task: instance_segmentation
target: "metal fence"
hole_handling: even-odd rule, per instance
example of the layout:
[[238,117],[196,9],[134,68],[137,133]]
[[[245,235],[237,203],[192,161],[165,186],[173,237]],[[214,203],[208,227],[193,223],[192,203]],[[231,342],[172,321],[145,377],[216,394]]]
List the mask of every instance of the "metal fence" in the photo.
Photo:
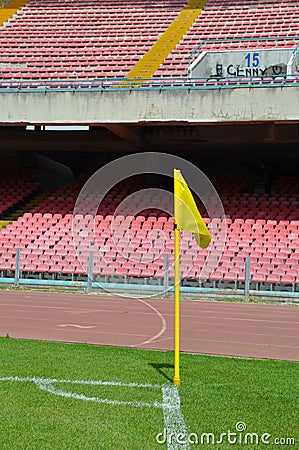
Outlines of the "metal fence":
[[[36,271],[27,272],[21,270],[21,254],[20,249],[16,249],[15,269],[5,270],[0,268],[0,283],[16,287],[29,286],[52,288],[59,287],[78,289],[84,290],[88,293],[101,291],[108,292],[121,292],[142,293],[151,296],[170,296],[174,291],[173,279],[169,275],[169,264],[168,255],[165,255],[164,264],[164,276],[159,278],[139,276],[134,276],[93,273],[93,252],[90,251],[87,272],[67,274],[57,272],[49,274]],[[250,258],[246,257],[244,270],[245,276],[242,281],[223,278],[217,282],[210,280],[198,280],[185,278],[181,280],[181,290],[184,295],[194,297],[210,297],[214,298],[221,297],[238,297],[248,302],[251,297],[257,298],[280,299],[286,299],[293,302],[299,302],[299,284],[293,283],[287,284],[262,282],[258,283],[251,282],[250,263]]]

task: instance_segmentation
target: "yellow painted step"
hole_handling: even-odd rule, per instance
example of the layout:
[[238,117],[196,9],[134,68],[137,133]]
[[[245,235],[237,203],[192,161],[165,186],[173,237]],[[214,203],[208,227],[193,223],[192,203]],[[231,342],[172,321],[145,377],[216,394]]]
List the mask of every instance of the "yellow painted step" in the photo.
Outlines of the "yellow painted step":
[[0,230],[1,230],[11,223],[13,222],[9,220],[0,220]]
[[18,12],[18,10],[27,4],[29,0],[14,0],[3,8],[0,9],[0,27],[4,23],[8,21],[12,16]]
[[49,196],[49,193],[41,193],[37,195],[37,196],[30,200],[24,205],[20,208],[14,211],[9,215],[10,221],[11,222],[16,220],[25,213],[32,209],[36,206],[42,201]]
[[13,15],[17,13],[18,10],[13,8],[5,8],[0,10],[0,25],[3,25],[3,23],[7,22]]
[[18,217],[26,212],[28,212],[28,210],[32,209],[36,206],[48,196],[48,194],[39,194],[38,196],[33,199],[32,199],[26,203],[23,207],[15,211],[12,215],[16,216]]
[[[132,86],[137,87],[141,85],[143,81],[138,81],[138,79],[147,79],[152,77],[155,72],[159,67],[168,55],[172,52],[188,31],[202,11],[208,0],[190,0],[188,2],[178,16],[170,25],[153,46],[131,70],[126,77],[131,80],[135,80]],[[132,85],[132,82],[124,81],[121,85]]]

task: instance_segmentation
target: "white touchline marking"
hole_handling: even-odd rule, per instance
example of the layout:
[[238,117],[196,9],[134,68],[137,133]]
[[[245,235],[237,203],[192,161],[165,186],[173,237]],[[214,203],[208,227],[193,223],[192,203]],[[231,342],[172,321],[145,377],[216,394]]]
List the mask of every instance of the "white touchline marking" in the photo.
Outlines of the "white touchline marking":
[[135,383],[131,382],[129,383],[114,381],[90,380],[80,380],[60,379],[50,378],[28,377],[22,377],[14,376],[16,377],[9,376],[11,377],[0,377],[0,381],[7,381],[28,382],[32,382],[36,383],[40,382],[49,383],[63,383],[85,385],[99,385],[112,386],[129,387],[152,388],[157,389],[161,389],[163,385],[157,384],[143,383],[145,384]]
[[[8,376],[6,377],[0,377],[0,381],[21,382],[33,382],[38,388],[51,394],[77,400],[94,402],[103,404],[131,406],[136,407],[147,407],[162,408],[164,417],[164,425],[167,441],[167,450],[189,450],[188,437],[185,423],[183,415],[181,411],[179,393],[177,387],[169,383],[163,385],[159,384],[141,383],[128,383],[116,381],[88,380],[76,380],[48,378]],[[53,386],[55,383],[76,385],[105,386],[132,387],[162,390],[162,401],[144,402],[116,400],[96,397],[88,397],[82,394],[64,391]]]
[[167,326],[166,321],[164,317],[160,312],[160,311],[150,304],[145,301],[141,299],[136,299],[146,305],[151,309],[158,315],[161,320],[162,324],[162,326],[160,330],[157,334],[138,345],[143,345],[148,344],[159,338],[162,334],[164,334],[167,328]]
[[96,326],[84,326],[76,324],[60,324],[56,326],[61,327],[74,327],[83,329],[87,329],[96,328]]
[[163,402],[164,406],[163,407],[164,421],[166,433],[167,445],[167,450],[189,450],[188,436],[184,419],[183,415],[181,411],[180,399],[178,389],[176,386],[169,384],[162,386]]

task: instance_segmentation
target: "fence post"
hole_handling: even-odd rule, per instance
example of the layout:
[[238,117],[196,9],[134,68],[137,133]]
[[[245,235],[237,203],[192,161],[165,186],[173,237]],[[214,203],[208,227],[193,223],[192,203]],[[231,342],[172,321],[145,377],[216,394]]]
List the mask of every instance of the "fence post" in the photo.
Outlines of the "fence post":
[[88,267],[88,276],[87,289],[87,293],[90,293],[92,290],[93,272],[93,251],[91,251],[89,252]]
[[16,255],[15,272],[15,286],[19,286],[20,270],[20,250],[18,247],[16,250]]
[[246,257],[245,260],[245,282],[244,295],[244,299],[245,301],[249,301],[249,297],[250,281],[250,257]]
[[166,295],[167,290],[168,292],[169,284],[169,255],[167,254],[165,254],[164,259],[164,288],[163,286],[164,295]]

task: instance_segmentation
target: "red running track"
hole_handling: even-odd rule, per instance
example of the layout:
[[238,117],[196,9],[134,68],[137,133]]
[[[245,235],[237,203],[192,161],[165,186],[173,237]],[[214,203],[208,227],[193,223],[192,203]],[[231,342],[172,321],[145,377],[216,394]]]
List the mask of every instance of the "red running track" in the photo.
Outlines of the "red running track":
[[[166,299],[140,299],[99,295],[30,292],[0,291],[0,336],[7,336],[17,338],[110,345],[165,350],[173,350],[173,301]],[[288,360],[299,361],[299,306],[233,303],[205,301],[181,300],[181,351],[194,353]]]

